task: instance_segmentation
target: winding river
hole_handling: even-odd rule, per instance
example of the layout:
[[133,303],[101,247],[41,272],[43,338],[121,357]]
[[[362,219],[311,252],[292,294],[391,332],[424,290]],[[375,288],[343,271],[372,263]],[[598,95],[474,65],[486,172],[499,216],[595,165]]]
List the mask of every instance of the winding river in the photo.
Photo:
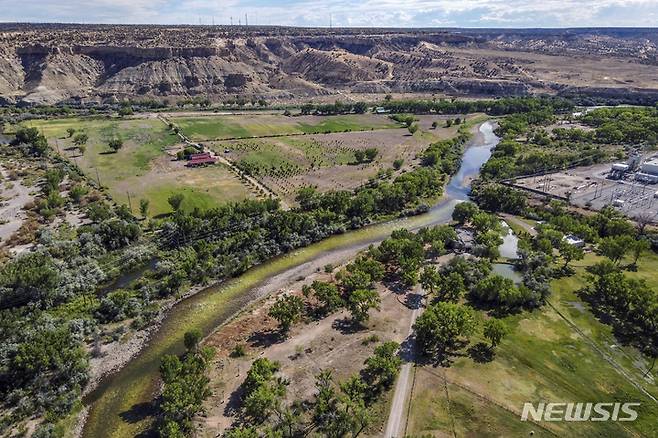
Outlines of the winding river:
[[490,121],[479,125],[477,133],[464,153],[460,168],[447,185],[445,196],[425,214],[408,218],[393,220],[329,238],[253,268],[238,278],[209,287],[182,301],[171,309],[144,349],[120,371],[106,378],[85,400],[89,407],[89,412],[82,436],[91,438],[136,436],[148,430],[152,418],[148,407],[157,388],[158,369],[161,357],[165,354],[175,354],[183,352],[182,333],[195,327],[207,335],[249,304],[275,291],[290,285],[328,263],[339,263],[371,244],[381,241],[397,228],[417,229],[422,227],[449,222],[455,205],[461,201],[467,200],[472,179],[476,177],[481,167],[489,158],[498,140],[493,131],[494,127]]

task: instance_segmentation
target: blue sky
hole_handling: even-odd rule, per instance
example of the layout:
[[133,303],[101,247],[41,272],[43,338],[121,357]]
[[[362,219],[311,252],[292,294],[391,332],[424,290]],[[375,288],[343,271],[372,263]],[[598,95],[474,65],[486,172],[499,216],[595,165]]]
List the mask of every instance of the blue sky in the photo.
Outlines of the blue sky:
[[276,1],[254,0],[0,0],[0,21],[13,21],[111,23],[195,24],[204,23],[228,24],[231,16],[235,25],[248,14],[250,24],[269,24],[307,26],[328,26],[331,15],[335,26],[402,27],[567,27],[590,26],[658,26],[658,0],[405,0],[356,0],[282,0]]

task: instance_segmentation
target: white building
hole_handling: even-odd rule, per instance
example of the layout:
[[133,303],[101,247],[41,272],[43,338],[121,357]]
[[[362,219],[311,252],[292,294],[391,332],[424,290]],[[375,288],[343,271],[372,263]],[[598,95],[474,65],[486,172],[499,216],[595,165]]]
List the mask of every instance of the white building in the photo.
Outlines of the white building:
[[585,241],[577,236],[571,234],[563,236],[563,240],[565,241],[569,244],[573,245],[577,247],[582,248],[585,246]]

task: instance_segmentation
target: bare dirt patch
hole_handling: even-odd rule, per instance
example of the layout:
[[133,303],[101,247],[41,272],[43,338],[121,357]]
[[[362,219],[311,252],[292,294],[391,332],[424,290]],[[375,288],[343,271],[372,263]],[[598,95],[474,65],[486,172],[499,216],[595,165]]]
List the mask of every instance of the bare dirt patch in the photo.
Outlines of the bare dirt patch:
[[[207,415],[199,419],[204,436],[216,436],[231,425],[236,418],[236,408],[239,404],[240,387],[253,360],[259,357],[266,357],[281,363],[281,373],[293,383],[288,386],[287,401],[313,398],[315,387],[315,378],[320,371],[330,369],[336,381],[343,381],[363,368],[364,360],[371,355],[374,348],[379,342],[391,340],[404,342],[412,311],[402,304],[402,297],[381,286],[379,292],[382,299],[381,311],[372,311],[370,319],[361,329],[352,326],[347,312],[342,311],[318,320],[312,320],[297,324],[286,339],[280,336],[273,320],[267,316],[267,312],[277,295],[269,298],[258,305],[246,311],[207,339],[206,344],[217,348],[217,354],[211,370],[211,383],[213,394],[206,402]],[[237,344],[246,346],[246,357],[232,358],[230,354]],[[327,279],[327,274],[317,273],[307,278],[305,284],[317,279]],[[381,423],[373,433],[376,437],[381,431],[385,418],[381,418]],[[301,295],[299,288],[279,292]]]

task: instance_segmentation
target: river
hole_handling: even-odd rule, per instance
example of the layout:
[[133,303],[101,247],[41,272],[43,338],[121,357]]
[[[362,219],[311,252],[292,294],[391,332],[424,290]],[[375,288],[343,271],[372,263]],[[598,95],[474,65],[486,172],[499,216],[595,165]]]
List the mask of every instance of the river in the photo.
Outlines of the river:
[[491,155],[491,150],[498,142],[492,122],[485,122],[479,126],[477,133],[464,153],[460,168],[447,185],[445,196],[425,214],[369,226],[362,229],[335,236],[254,267],[238,278],[209,287],[175,305],[169,312],[144,349],[120,371],[104,379],[95,391],[85,398],[85,403],[89,405],[89,412],[82,436],[91,438],[136,436],[148,430],[152,419],[149,405],[157,388],[159,363],[163,354],[177,354],[183,352],[182,337],[184,332],[194,328],[199,329],[207,335],[250,303],[293,283],[328,263],[336,264],[352,256],[369,245],[381,241],[397,228],[415,229],[449,222],[455,205],[459,202],[469,199],[470,183]]

